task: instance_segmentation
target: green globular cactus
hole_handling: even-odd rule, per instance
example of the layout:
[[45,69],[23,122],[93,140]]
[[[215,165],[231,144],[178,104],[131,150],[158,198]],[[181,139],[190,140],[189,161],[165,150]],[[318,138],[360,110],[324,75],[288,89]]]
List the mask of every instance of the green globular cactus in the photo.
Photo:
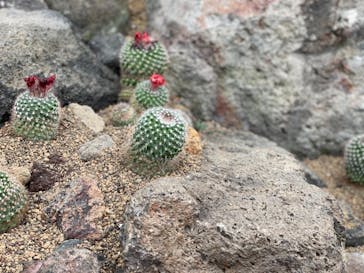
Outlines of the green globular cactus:
[[346,173],[348,177],[352,181],[364,185],[364,135],[360,135],[352,138],[347,144],[345,148],[344,156]]
[[19,95],[15,102],[12,113],[12,123],[15,134],[31,140],[48,140],[54,138],[58,130],[60,117],[60,104],[57,98],[53,93],[48,91],[53,87],[55,80],[55,74],[47,78],[40,78],[37,76],[30,76],[24,79],[29,90],[26,91]]
[[14,227],[18,225],[22,220],[27,209],[27,200],[28,200],[26,191],[22,185],[15,181],[12,181],[6,173],[0,171],[0,233],[5,232],[9,229]]
[[165,86],[165,80],[162,75],[157,74],[153,74],[149,80],[143,81],[139,83],[136,87],[134,92],[135,96],[136,105],[144,109],[147,109],[155,107],[159,107],[163,106],[167,103],[169,98],[169,94],[168,90]]
[[132,140],[131,149],[133,154],[139,156],[144,157],[151,161],[165,162],[177,156],[182,150],[185,143],[186,135],[186,123],[182,116],[176,111],[170,109],[159,107],[148,109],[142,116],[141,116],[137,123],[135,131]]
[[122,83],[123,87],[135,87],[137,83],[148,78],[154,73],[163,74],[167,67],[168,63],[168,57],[167,52],[163,45],[157,41],[153,41],[151,37],[146,33],[141,34],[138,31],[135,35],[134,41],[127,41],[121,49],[120,58],[120,63],[122,78]]

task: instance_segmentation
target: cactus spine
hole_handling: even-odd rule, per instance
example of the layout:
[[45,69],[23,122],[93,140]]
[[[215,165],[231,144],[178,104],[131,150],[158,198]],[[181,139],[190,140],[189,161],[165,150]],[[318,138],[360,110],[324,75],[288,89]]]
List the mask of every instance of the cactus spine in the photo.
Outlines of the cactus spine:
[[352,138],[348,143],[345,148],[344,156],[346,173],[349,178],[354,182],[359,183],[364,185],[364,135],[360,135]]
[[27,208],[27,194],[23,186],[16,181],[12,181],[6,173],[0,171],[0,233],[5,232],[9,229],[14,227],[18,225],[22,220]]
[[137,32],[134,37],[134,41],[127,41],[121,49],[120,58],[122,78],[122,85],[125,87],[135,87],[138,82],[147,78],[154,73],[163,74],[167,67],[168,61],[168,57],[166,49],[157,41],[153,41],[151,37],[145,32],[144,34]]
[[168,90],[165,86],[165,80],[162,75],[157,74],[153,74],[149,80],[143,81],[139,83],[136,87],[134,92],[137,105],[144,109],[148,109],[150,108],[164,106],[168,101],[169,95]]
[[170,109],[159,107],[148,109],[142,116],[141,116],[137,123],[133,137],[131,147],[132,152],[134,155],[144,157],[152,161],[165,162],[177,156],[181,151],[185,142],[186,134],[186,125],[184,120],[178,112]]
[[49,90],[53,87],[55,80],[55,74],[47,78],[42,78],[33,75],[25,78],[28,90],[19,95],[15,102],[12,113],[12,123],[14,131],[17,135],[34,140],[48,140],[54,138],[57,132],[59,126],[60,112],[60,103],[54,94]]

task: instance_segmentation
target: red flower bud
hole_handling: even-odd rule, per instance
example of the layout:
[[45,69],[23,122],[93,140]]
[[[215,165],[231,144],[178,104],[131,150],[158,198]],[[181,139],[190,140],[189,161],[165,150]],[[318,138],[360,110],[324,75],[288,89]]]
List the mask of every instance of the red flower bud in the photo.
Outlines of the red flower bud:
[[38,76],[32,75],[25,78],[23,79],[26,83],[31,95],[37,97],[44,97],[49,90],[53,87],[56,77],[55,75],[52,75],[47,78],[39,78]]
[[152,42],[152,40],[150,36],[149,36],[147,32],[142,33],[138,32],[136,32],[134,38],[134,45],[144,48],[148,47]]
[[165,84],[165,80],[164,77],[158,74],[153,74],[150,78],[150,82],[153,90],[154,89],[155,89]]

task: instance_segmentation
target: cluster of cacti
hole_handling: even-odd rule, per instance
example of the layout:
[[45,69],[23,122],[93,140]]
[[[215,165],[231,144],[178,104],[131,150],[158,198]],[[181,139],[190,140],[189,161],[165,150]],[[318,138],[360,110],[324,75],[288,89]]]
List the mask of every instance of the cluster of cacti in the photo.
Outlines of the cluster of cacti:
[[27,208],[27,194],[23,186],[17,182],[12,180],[6,173],[0,171],[0,232],[4,232],[11,228],[15,227],[20,223],[23,218]]
[[139,83],[136,87],[134,91],[135,101],[138,107],[140,107],[143,109],[147,109],[155,107],[159,107],[164,106],[168,102],[169,96],[168,90],[165,85],[165,80],[162,75],[157,74],[153,74],[149,80],[143,81]]
[[134,41],[127,41],[122,48],[120,56],[120,63],[122,78],[122,85],[126,87],[130,86],[135,87],[137,83],[150,77],[154,73],[163,74],[167,67],[168,61],[168,57],[167,52],[163,45],[158,42],[153,40],[147,33],[141,33],[137,32],[134,37]]
[[352,181],[357,183],[364,184],[364,135],[360,135],[351,139],[346,146],[344,154],[345,166],[347,175]]
[[12,113],[12,123],[14,131],[16,134],[25,138],[35,140],[48,140],[54,138],[57,132],[59,126],[60,112],[60,104],[57,98],[50,90],[53,86],[55,81],[55,74],[47,78],[42,78],[33,75],[24,79],[29,89],[19,95],[15,102]]
[[178,112],[170,109],[159,107],[148,109],[142,116],[141,116],[136,125],[132,140],[131,149],[133,154],[139,156],[144,157],[150,160],[155,161],[164,162],[173,158],[180,153],[185,142],[186,134],[186,125],[184,120]]
[[113,108],[112,115],[111,119],[113,126],[120,127],[125,126],[130,124],[134,121],[136,117],[136,113],[134,108],[129,104],[127,103],[121,102],[118,104]]

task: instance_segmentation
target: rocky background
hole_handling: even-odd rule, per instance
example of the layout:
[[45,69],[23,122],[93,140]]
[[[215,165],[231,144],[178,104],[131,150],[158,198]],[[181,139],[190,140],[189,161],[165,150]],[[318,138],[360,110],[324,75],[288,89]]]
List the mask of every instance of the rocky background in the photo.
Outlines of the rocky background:
[[[2,165],[29,165],[28,190],[33,191],[31,212],[24,224],[10,233],[1,235],[0,264],[7,272],[110,272],[223,273],[250,272],[254,273],[281,272],[364,273],[364,188],[350,183],[345,176],[341,155],[345,144],[350,137],[362,133],[364,123],[364,2],[360,0],[147,0],[143,1],[109,0],[1,0],[0,7],[0,120],[4,127],[0,129]],[[198,164],[186,164],[183,172],[150,181],[129,174],[120,164],[119,147],[126,139],[127,131],[118,131],[108,123],[108,114],[117,101],[120,85],[119,51],[127,35],[146,30],[165,44],[170,54],[170,66],[166,78],[175,102],[190,109],[194,126],[202,131],[204,148]],[[12,142],[8,132],[8,122],[14,100],[25,88],[22,77],[40,72],[57,74],[56,94],[67,108],[62,128],[72,135],[75,143],[67,147],[65,140],[58,140],[43,154],[18,139]],[[52,190],[38,181],[53,168],[53,172],[65,172]],[[70,171],[56,159],[52,164],[52,154],[63,154],[62,160],[76,165]],[[77,170],[96,176],[95,180],[77,177]],[[29,149],[34,155],[15,159]],[[73,212],[74,203],[85,210]],[[61,203],[66,195],[71,200],[70,204]],[[75,219],[92,220],[84,225]],[[43,231],[50,237],[38,238]],[[99,115],[93,113],[110,106]],[[26,240],[32,252],[27,252]],[[31,223],[35,228],[27,232]],[[294,157],[304,160],[304,165]],[[41,228],[47,226],[48,233]]]

